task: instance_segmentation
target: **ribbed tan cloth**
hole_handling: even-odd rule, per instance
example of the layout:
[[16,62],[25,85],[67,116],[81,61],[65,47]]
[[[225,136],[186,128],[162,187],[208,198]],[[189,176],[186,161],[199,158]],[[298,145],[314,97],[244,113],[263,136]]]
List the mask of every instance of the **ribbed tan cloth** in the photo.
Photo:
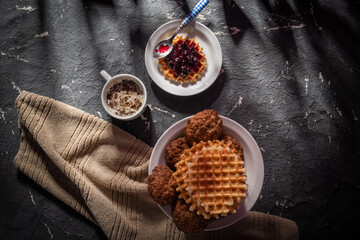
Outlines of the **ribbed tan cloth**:
[[177,229],[173,223],[159,208],[148,195],[146,182],[149,158],[151,154],[152,148],[119,128],[101,119],[58,101],[32,93],[23,91],[18,97],[16,103],[21,133],[21,142],[19,150],[14,160],[16,167],[52,194],[101,227],[104,232],[109,239],[230,239],[298,239],[297,225],[292,221],[282,218],[255,212],[251,212],[237,223],[225,229],[191,235],[186,235]]

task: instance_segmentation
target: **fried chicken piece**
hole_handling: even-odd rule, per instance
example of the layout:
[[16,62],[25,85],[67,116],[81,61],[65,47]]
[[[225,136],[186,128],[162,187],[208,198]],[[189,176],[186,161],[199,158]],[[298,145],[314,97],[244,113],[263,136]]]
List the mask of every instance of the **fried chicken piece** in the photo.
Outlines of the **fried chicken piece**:
[[188,146],[186,139],[185,141],[185,137],[181,137],[172,141],[167,147],[165,153],[165,158],[167,165],[168,166],[174,171],[176,170],[175,165],[180,159],[180,155],[182,154],[185,149],[189,148],[189,144]]
[[185,137],[188,144],[192,146],[193,142],[199,143],[197,142],[203,141],[214,140],[219,139],[222,133],[222,120],[218,114],[215,110],[204,110],[199,112],[194,116],[188,120],[185,126],[184,131]]
[[169,185],[169,181],[171,176],[173,172],[169,167],[165,166],[157,166],[152,170],[152,174],[148,177],[148,192],[153,199],[155,201],[159,204],[163,206],[164,206],[171,203],[175,200],[176,196],[176,192],[174,187]]
[[204,218],[203,216],[199,215],[194,211],[194,212],[189,210],[189,206],[186,204],[184,200],[180,199],[178,199],[172,213],[173,217],[173,220],[176,226],[182,231],[189,234],[192,233],[196,233],[201,231],[205,229],[209,223],[211,221],[209,220]]
[[240,155],[242,159],[244,159],[243,156],[243,149],[239,143],[235,138],[228,135],[222,135],[220,139],[220,140],[224,140],[225,142],[225,144],[228,140],[229,141],[231,142],[233,146],[237,151]]

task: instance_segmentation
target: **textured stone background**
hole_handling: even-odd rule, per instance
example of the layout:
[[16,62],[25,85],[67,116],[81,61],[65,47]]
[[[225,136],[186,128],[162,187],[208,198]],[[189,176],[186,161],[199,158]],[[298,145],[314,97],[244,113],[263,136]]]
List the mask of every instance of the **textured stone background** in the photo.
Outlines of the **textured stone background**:
[[[0,2],[0,131],[1,135],[0,164],[0,239],[105,239],[101,230],[35,184],[13,166],[13,160],[19,145],[19,134],[14,100],[21,90],[31,91],[57,99],[100,117],[131,133],[153,146],[164,131],[175,122],[206,108],[211,108],[243,125],[254,136],[260,147],[264,158],[265,170],[265,180],[261,195],[253,209],[291,219],[297,222],[301,239],[343,239],[351,234],[359,237],[360,213],[360,163],[360,96],[360,1],[298,0],[258,0],[252,1],[212,0],[196,19],[212,30],[220,42],[223,53],[223,65],[217,81],[206,91],[193,97],[178,97],[168,94],[155,85],[147,73],[144,61],[144,50],[150,35],[162,24],[173,19],[182,19],[197,1],[152,0],[76,1],[56,0],[6,1]],[[100,92],[104,82],[99,73],[103,68],[111,74],[126,73],[134,74],[144,81],[149,93],[148,107],[142,118],[127,123],[115,121],[101,108]]]

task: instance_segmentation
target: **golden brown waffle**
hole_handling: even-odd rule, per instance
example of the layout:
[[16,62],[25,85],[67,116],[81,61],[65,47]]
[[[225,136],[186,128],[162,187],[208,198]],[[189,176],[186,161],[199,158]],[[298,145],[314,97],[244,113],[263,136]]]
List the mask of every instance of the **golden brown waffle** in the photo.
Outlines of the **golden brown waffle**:
[[175,72],[171,69],[169,67],[166,63],[164,58],[158,60],[160,67],[161,65],[160,69],[163,73],[163,74],[167,79],[176,81],[177,82],[181,82],[182,84],[188,82],[196,82],[199,77],[199,79],[201,78],[201,74],[203,74],[206,67],[206,61],[205,54],[201,51],[203,51],[203,48],[199,46],[199,43],[196,43],[194,38],[189,40],[189,37],[183,38],[181,37],[183,36],[177,35],[173,41],[173,45],[174,44],[181,40],[183,43],[187,40],[191,41],[190,42],[189,44],[194,43],[195,47],[199,47],[198,53],[203,57],[198,61],[201,65],[198,72],[191,71],[188,75],[184,78],[179,75],[178,77],[175,77]]
[[220,215],[225,216],[229,213],[235,213],[241,202],[246,198],[247,184],[245,183],[247,178],[243,160],[231,143],[217,140],[194,144],[192,148],[185,150],[176,166],[176,170],[172,176],[173,182],[176,186],[176,190],[180,193],[179,197],[184,199],[189,206],[191,211],[197,211],[197,214],[203,216],[207,219],[212,217],[219,218]]

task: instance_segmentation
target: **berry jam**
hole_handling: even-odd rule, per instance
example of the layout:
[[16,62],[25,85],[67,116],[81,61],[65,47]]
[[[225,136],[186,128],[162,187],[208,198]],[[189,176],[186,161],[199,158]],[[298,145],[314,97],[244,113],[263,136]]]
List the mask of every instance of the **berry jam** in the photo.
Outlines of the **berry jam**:
[[187,40],[184,42],[180,40],[174,44],[172,52],[165,58],[165,62],[169,68],[173,71],[176,78],[180,76],[184,79],[192,71],[196,73],[199,71],[202,64],[200,60],[202,56],[199,52],[199,47],[194,43]]
[[165,45],[161,45],[158,50],[157,48],[155,51],[158,52],[163,53],[169,50],[169,46]]

